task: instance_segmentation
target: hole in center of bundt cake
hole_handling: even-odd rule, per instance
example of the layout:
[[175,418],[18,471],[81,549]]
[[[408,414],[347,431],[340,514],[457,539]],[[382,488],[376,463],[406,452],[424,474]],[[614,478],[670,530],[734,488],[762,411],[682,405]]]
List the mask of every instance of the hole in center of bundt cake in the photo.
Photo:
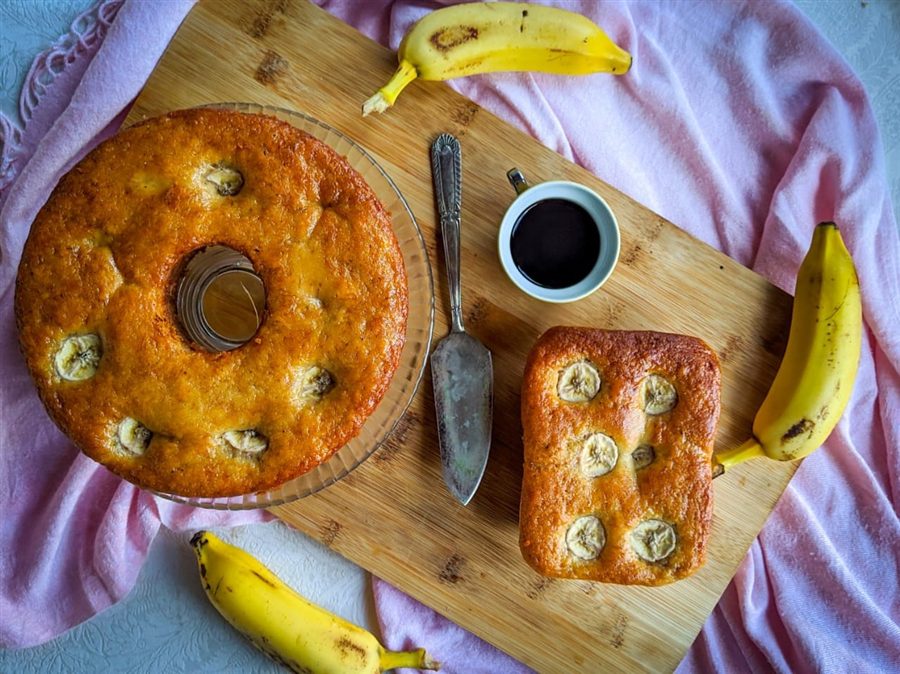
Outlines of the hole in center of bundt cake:
[[208,351],[219,352],[235,349],[251,340],[257,332],[262,323],[266,302],[265,287],[261,278],[256,272],[250,259],[235,249],[222,245],[212,245],[196,251],[189,259],[177,284],[176,297],[176,313],[187,336],[200,347]]

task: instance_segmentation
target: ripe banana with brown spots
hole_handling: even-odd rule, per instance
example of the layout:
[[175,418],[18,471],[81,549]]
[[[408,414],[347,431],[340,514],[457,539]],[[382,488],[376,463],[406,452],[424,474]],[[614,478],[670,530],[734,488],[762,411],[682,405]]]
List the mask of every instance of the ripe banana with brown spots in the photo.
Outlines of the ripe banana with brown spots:
[[860,287],[852,259],[835,224],[828,222],[817,225],[810,248],[798,271],[789,337],[782,362],[769,391],[754,419],[752,438],[738,448],[716,454],[715,460],[725,468],[762,455],[783,462],[807,456],[822,444],[839,421],[850,398],[857,372],[862,340],[862,316]]
[[591,20],[577,13],[557,8],[525,3],[503,2],[472,2],[441,8],[424,16],[405,34],[398,51],[399,67],[388,83],[363,104],[363,115],[387,110],[405,87],[415,79],[441,80],[499,71],[532,71],[568,75],[581,75],[602,72],[622,74],[630,69],[632,57],[617,45]]
[[252,641],[254,645],[278,662],[301,674],[375,674],[399,667],[436,670],[440,665],[428,657],[424,649],[406,652],[395,652],[384,649],[374,635],[310,602],[292,590],[259,561],[242,550],[226,543],[210,532],[201,531],[193,536],[191,543],[197,555],[202,584],[212,604],[232,626]]

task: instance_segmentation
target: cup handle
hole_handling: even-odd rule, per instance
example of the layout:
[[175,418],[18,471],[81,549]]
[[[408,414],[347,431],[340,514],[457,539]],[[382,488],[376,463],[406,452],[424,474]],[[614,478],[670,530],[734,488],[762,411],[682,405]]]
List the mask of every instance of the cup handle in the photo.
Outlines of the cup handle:
[[516,168],[512,168],[507,173],[507,177],[517,194],[521,194],[530,187],[521,171]]

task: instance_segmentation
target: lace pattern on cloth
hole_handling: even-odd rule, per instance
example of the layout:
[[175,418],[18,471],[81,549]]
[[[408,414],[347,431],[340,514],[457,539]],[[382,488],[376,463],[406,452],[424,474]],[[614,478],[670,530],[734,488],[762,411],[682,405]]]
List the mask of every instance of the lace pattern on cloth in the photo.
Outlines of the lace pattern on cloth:
[[36,56],[25,78],[20,95],[19,108],[20,126],[0,111],[0,191],[11,184],[27,159],[22,149],[22,136],[40,101],[66,67],[88,50],[92,49],[102,41],[125,0],[102,0],[74,18],[68,33],[62,36],[50,47]]

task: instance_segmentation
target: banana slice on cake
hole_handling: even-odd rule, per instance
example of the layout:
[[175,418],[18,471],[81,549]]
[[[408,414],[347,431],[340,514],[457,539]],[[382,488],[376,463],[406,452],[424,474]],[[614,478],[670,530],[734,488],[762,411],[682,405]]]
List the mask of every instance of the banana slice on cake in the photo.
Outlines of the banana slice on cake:
[[135,419],[130,417],[126,417],[120,423],[117,429],[116,437],[120,446],[129,453],[140,456],[144,454],[150,443],[153,433],[145,426]]
[[579,461],[582,472],[588,477],[599,477],[611,471],[618,460],[618,448],[614,440],[608,435],[598,432],[594,432],[578,438],[575,442],[579,452]]
[[242,174],[235,168],[222,164],[213,164],[204,175],[204,179],[207,186],[208,191],[222,196],[235,196],[240,192],[244,184],[244,179]]
[[666,379],[660,375],[652,374],[644,380],[644,408],[647,413],[651,415],[659,415],[667,412],[674,408],[677,403],[678,397],[675,387]]
[[295,378],[293,388],[295,400],[309,402],[319,400],[335,386],[335,378],[328,370],[316,365],[299,368]]
[[255,455],[260,453],[266,449],[268,445],[268,439],[256,430],[248,429],[249,430],[228,431],[223,434],[223,440],[234,449],[245,454]]
[[69,381],[82,381],[93,377],[97,370],[102,354],[102,345],[99,336],[95,334],[82,334],[68,337],[63,341],[54,358],[55,368],[60,377]]
[[632,547],[638,556],[651,563],[662,561],[674,552],[676,544],[676,536],[673,526],[666,522],[656,519],[651,519],[642,522],[635,527],[630,536],[630,540]]
[[655,460],[656,456],[655,450],[650,444],[641,444],[631,453],[632,462],[635,470],[639,470],[648,466]]
[[578,403],[583,402],[588,402],[596,396],[600,387],[600,375],[596,367],[589,360],[583,360],[571,364],[560,371],[557,384],[557,391],[560,398],[565,401]]
[[580,517],[573,522],[567,530],[565,538],[567,547],[572,555],[583,560],[591,560],[598,557],[606,542],[606,535],[604,527],[597,517],[589,515]]

